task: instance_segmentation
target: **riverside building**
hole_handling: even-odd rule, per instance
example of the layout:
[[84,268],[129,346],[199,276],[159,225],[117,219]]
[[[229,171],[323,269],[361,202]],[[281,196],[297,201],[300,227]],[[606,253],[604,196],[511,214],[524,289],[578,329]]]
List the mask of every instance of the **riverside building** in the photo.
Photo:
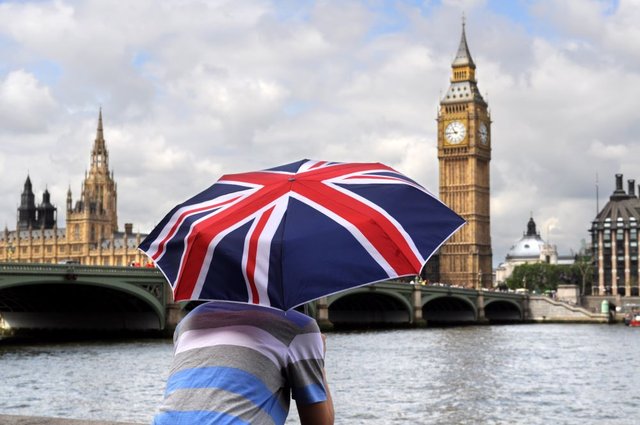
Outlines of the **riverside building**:
[[628,180],[628,187],[626,192],[623,187],[623,174],[616,174],[615,179],[616,186],[606,205],[597,215],[591,226],[592,251],[594,260],[595,285],[592,293],[602,295],[609,294],[627,296],[639,296],[638,283],[640,279],[640,269],[638,263],[638,230],[640,219],[640,200],[635,191],[635,180]]
[[550,264],[569,265],[574,263],[574,256],[568,255],[559,255],[556,246],[544,240],[540,235],[533,217],[530,217],[527,226],[527,230],[522,236],[509,250],[505,258],[505,261],[496,268],[496,284],[503,284],[511,275],[513,271],[518,265],[527,264],[545,263]]
[[16,230],[10,230],[6,227],[0,234],[0,261],[9,262],[48,263],[76,263],[90,265],[113,265],[117,266],[147,264],[146,256],[136,248],[146,235],[134,234],[132,223],[125,223],[123,232],[118,229],[117,206],[117,187],[113,174],[109,169],[109,156],[103,132],[102,111],[99,111],[97,134],[91,151],[90,166],[81,187],[80,197],[74,204],[71,189],[68,190],[66,200],[66,227],[57,227],[57,208],[51,203],[48,189],[43,192],[41,204],[36,205],[30,177],[27,176],[20,199],[20,205],[18,209]]

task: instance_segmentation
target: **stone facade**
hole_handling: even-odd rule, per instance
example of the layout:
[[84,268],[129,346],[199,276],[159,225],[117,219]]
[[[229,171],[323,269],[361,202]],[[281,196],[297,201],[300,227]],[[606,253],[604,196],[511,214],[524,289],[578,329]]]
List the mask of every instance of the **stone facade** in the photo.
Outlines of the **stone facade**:
[[595,279],[596,285],[593,289],[593,295],[608,295],[639,296],[640,269],[639,265],[638,232],[640,220],[640,200],[636,194],[634,180],[628,180],[628,189],[625,193],[623,186],[623,174],[616,174],[616,187],[605,206],[598,214],[592,223],[590,231],[592,238],[592,251],[595,262]]
[[441,101],[437,119],[438,128],[439,192],[442,201],[465,219],[467,223],[442,246],[439,256],[440,282],[466,287],[488,287],[492,285],[492,256],[490,226],[490,174],[489,165],[491,157],[491,119],[487,104],[480,94],[475,77],[476,66],[472,59],[468,47],[463,23],[462,35],[458,51],[452,65],[452,73],[450,87]]

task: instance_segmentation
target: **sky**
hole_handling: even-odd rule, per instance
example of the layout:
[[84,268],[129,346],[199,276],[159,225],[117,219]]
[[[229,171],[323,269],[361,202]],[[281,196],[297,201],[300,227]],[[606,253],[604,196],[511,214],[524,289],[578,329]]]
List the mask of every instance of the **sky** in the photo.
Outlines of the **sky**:
[[280,0],[163,0],[109,1],[42,0],[0,2],[0,224],[15,230],[20,197],[27,175],[31,179],[38,204],[46,188],[58,210],[58,226],[64,227],[66,193],[70,187],[74,202],[78,199],[96,132],[98,112],[102,108],[109,163],[117,183],[119,227],[131,222],[135,232],[149,232],[170,208],[213,184],[222,174],[262,169],[307,158],[337,161],[384,162],[438,194],[437,117],[439,101],[448,88],[452,62],[460,40],[463,16],[480,91],[489,105],[492,119],[491,202],[491,231],[494,266],[503,261],[510,247],[524,234],[529,217],[533,217],[544,240],[556,245],[560,256],[576,253],[587,240],[591,223],[614,189],[616,172],[640,182],[640,119],[640,25],[640,0]]

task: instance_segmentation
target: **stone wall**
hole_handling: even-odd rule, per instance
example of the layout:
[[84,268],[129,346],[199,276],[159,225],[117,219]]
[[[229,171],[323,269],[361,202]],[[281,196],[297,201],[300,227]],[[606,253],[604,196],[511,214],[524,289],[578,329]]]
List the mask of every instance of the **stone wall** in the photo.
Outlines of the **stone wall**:
[[529,306],[530,320],[536,322],[574,322],[597,323],[608,323],[609,319],[608,315],[594,313],[581,307],[562,302],[556,301],[548,297],[542,296],[531,296],[529,299]]

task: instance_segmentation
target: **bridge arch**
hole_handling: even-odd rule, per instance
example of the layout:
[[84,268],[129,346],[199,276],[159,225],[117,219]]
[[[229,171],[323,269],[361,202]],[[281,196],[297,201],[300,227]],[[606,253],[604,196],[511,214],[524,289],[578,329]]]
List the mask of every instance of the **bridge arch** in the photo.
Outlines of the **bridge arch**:
[[427,322],[427,324],[433,325],[463,324],[475,322],[478,316],[476,306],[466,297],[452,294],[433,297],[427,299],[423,301],[422,312],[423,317]]
[[410,301],[398,293],[390,290],[372,290],[368,288],[360,288],[331,297],[328,302],[328,310],[329,320],[335,327],[355,327],[368,325],[379,326],[397,326],[411,323],[412,317],[412,307]]
[[106,279],[96,276],[68,275],[61,279],[55,276],[27,276],[19,276],[10,282],[0,283],[0,311],[1,327],[8,329],[18,329],[22,333],[44,331],[148,331],[164,329],[166,313],[161,298],[136,285],[131,284],[123,280]]
[[517,302],[510,300],[489,300],[484,307],[485,318],[492,323],[500,323],[521,322],[523,319],[523,311],[521,306]]

